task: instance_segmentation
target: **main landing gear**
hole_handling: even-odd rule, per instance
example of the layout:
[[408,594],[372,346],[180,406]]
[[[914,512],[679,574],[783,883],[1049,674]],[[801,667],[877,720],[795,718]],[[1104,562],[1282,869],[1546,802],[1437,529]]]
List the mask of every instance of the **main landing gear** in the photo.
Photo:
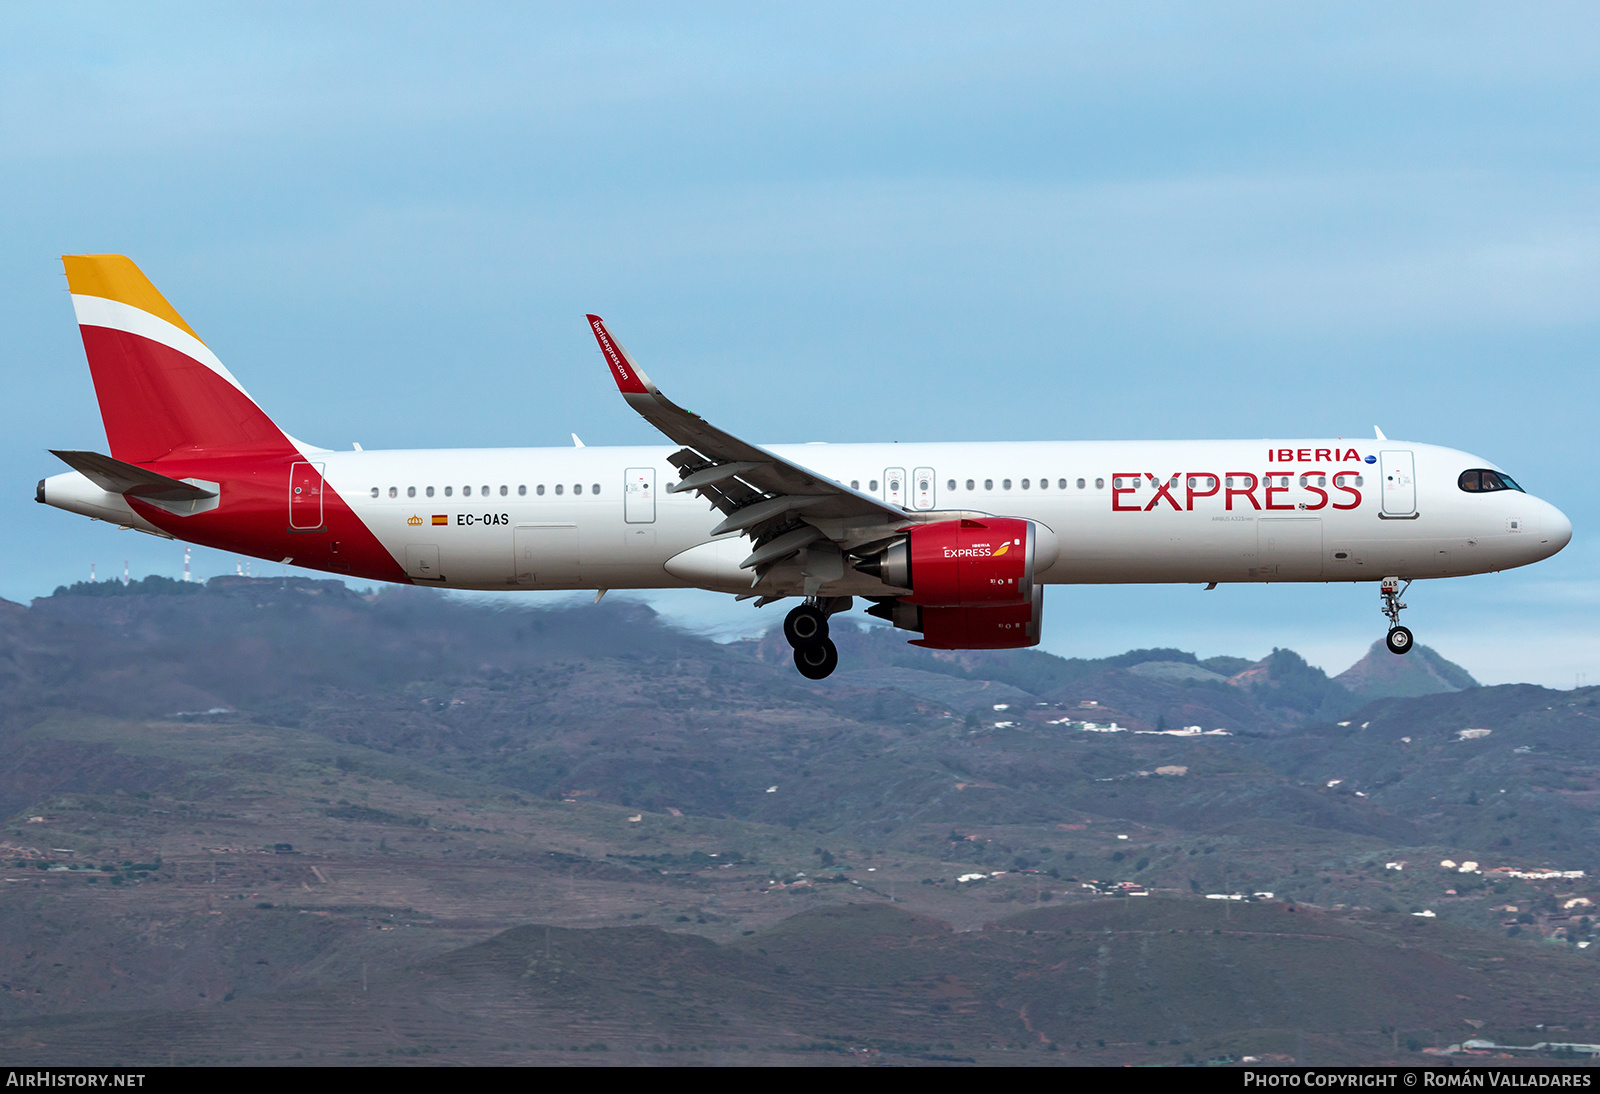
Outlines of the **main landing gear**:
[[1406,580],[1403,586],[1399,577],[1389,577],[1382,579],[1380,586],[1380,592],[1383,602],[1382,610],[1391,623],[1385,642],[1390,652],[1397,655],[1402,655],[1410,651],[1413,645],[1413,635],[1409,629],[1399,624],[1399,613],[1407,607],[1400,599],[1412,581]]
[[794,659],[797,670],[807,679],[820,680],[830,675],[837,667],[839,659],[837,649],[829,637],[828,614],[848,606],[849,598],[814,598],[788,612],[783,625],[784,636],[794,650]]

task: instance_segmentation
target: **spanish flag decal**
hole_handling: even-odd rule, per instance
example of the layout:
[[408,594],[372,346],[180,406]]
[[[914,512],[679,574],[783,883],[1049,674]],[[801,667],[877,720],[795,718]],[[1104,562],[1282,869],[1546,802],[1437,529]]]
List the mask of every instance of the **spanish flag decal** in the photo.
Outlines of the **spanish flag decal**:
[[449,516],[445,515],[436,514],[432,516],[432,526],[444,526],[449,524],[448,517]]

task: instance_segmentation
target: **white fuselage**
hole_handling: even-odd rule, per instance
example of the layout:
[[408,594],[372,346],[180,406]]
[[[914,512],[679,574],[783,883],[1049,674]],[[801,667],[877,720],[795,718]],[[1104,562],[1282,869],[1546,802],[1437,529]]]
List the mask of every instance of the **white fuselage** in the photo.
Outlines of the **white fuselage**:
[[[1055,532],[1060,552],[1038,580],[1052,584],[1280,581],[1350,581],[1454,576],[1507,569],[1549,557],[1570,540],[1570,523],[1555,507],[1518,490],[1468,494],[1456,482],[1463,470],[1496,466],[1460,451],[1411,442],[1221,441],[936,443],[773,446],[775,454],[916,513],[956,511],[1028,518]],[[751,591],[751,574],[738,568],[750,545],[736,533],[710,537],[721,515],[695,495],[666,492],[679,476],[664,447],[313,452],[326,480],[416,582],[463,589],[530,589],[699,587],[734,592]],[[883,584],[849,569],[824,594],[882,594]],[[779,566],[756,591],[785,592],[800,579]]]

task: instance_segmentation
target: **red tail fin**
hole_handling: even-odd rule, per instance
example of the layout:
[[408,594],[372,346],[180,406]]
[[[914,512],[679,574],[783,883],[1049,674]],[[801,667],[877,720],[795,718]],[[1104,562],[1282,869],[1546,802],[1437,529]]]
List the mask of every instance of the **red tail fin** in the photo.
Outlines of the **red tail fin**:
[[62,256],[112,455],[131,463],[148,463],[174,452],[218,454],[225,452],[293,452],[293,444],[250,398],[224,366],[130,259],[119,255]]

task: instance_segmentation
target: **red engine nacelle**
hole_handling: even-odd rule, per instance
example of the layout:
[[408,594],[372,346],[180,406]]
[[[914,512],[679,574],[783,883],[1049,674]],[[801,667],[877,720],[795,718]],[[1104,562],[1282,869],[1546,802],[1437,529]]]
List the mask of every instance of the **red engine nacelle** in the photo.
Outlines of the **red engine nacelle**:
[[1009,649],[1030,647],[1039,644],[1041,634],[1043,585],[1035,586],[1029,601],[1025,604],[991,607],[921,607],[901,600],[883,603],[868,609],[869,614],[889,620],[898,628],[922,632],[923,638],[912,640],[911,644],[937,649]]
[[1037,532],[1034,523],[1018,518],[952,519],[911,527],[905,538],[855,566],[858,571],[876,576],[891,586],[912,590],[901,602],[932,608],[966,608],[1031,605]]

